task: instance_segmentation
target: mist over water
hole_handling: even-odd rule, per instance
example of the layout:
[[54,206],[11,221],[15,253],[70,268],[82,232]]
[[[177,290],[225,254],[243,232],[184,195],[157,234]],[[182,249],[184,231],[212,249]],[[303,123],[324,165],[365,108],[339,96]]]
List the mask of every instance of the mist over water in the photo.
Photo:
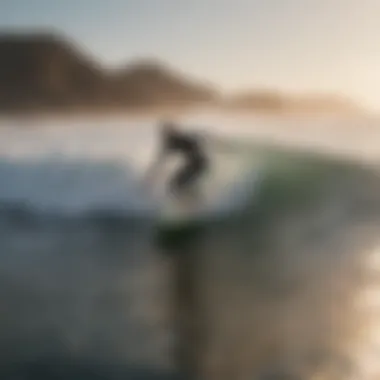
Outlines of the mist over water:
[[[0,126],[0,288],[3,310],[0,323],[1,378],[106,378],[165,378],[174,372],[173,345],[175,336],[172,301],[173,259],[153,243],[154,206],[139,185],[145,170],[154,157],[157,139],[153,120],[43,120],[31,124],[5,121]],[[243,218],[206,226],[195,252],[199,260],[198,295],[201,308],[203,338],[198,353],[199,366],[210,379],[268,378],[273,375],[307,379],[318,377],[328,379],[375,379],[379,372],[377,357],[380,349],[378,269],[379,262],[380,178],[373,167],[379,158],[380,134],[377,120],[291,119],[232,117],[197,115],[185,119],[190,130],[207,126],[208,133],[243,141],[241,155],[216,155],[215,190],[255,171],[246,153],[246,145],[262,140],[348,157],[360,163],[341,167],[329,162],[320,165],[299,157],[289,159],[276,153],[268,159],[268,169],[260,160],[260,170],[274,172],[250,206],[252,211]]]

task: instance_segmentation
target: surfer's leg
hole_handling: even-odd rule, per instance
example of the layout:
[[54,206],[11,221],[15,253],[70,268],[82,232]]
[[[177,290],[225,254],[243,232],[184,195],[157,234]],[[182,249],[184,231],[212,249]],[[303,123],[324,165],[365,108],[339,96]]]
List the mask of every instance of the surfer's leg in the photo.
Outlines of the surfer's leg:
[[179,170],[170,183],[170,192],[176,197],[180,200],[181,207],[188,211],[197,209],[201,203],[201,198],[200,189],[198,188],[196,183],[200,176],[202,172],[201,168],[198,167],[197,163],[191,162],[183,168]]
[[196,183],[205,170],[206,166],[204,162],[197,160],[193,160],[188,164],[178,171],[179,172],[175,175],[170,183],[170,191],[176,194],[186,193],[188,194],[194,192],[196,189]]

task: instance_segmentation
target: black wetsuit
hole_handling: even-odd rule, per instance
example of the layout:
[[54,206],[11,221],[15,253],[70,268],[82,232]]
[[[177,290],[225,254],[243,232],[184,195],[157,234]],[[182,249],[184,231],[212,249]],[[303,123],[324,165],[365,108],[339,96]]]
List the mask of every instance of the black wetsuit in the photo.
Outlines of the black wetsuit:
[[176,132],[172,132],[165,137],[164,146],[165,151],[182,154],[185,157],[186,161],[185,165],[175,174],[170,183],[170,190],[177,192],[185,189],[186,188],[200,177],[208,167],[208,159],[204,153],[199,141],[196,136],[193,136]]

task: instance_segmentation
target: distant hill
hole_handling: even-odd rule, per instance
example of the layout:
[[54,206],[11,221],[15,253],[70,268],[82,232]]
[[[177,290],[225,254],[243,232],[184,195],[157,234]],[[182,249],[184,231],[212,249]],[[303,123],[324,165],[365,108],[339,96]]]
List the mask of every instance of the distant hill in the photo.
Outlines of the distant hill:
[[267,111],[285,113],[357,113],[362,111],[359,106],[349,99],[345,97],[326,94],[297,96],[286,94],[281,94],[277,92],[263,91],[254,91],[256,92],[243,93],[228,97],[223,100],[222,108],[230,110],[241,111]]
[[71,45],[52,35],[38,34],[34,35],[0,34],[0,109],[34,109],[96,104],[103,96],[108,83],[107,78],[97,65],[85,57]]
[[202,84],[181,76],[173,70],[164,65],[151,60],[144,60],[128,66],[124,70],[120,70],[113,76],[118,95],[118,99],[122,99],[124,105],[141,106],[181,106],[189,104],[196,104],[214,101],[218,96],[216,91]]
[[0,110],[32,110],[82,108],[105,107],[156,107],[168,105],[188,105],[212,100],[216,92],[204,85],[178,75],[161,64],[151,61],[138,62],[122,70],[106,71],[86,56],[72,44],[55,35],[47,34],[3,34],[0,37]]
[[127,65],[123,68],[115,70],[106,70],[69,41],[55,34],[47,33],[4,33],[0,32],[0,112],[80,110],[120,110],[168,107],[190,107],[196,105],[204,105],[213,106],[227,110],[244,110],[255,111],[260,110],[275,112],[310,110],[318,112],[326,110],[341,112],[354,109],[355,105],[348,101],[330,97],[301,97],[297,99],[272,92],[255,91],[222,98],[214,86],[207,85],[186,76],[164,64],[153,60],[141,60]]
[[329,94],[316,94],[312,95],[308,95],[288,97],[287,104],[287,110],[292,111],[304,110],[312,112],[334,112],[349,113],[351,112],[355,113],[364,111],[360,107],[351,100],[344,96],[341,96]]

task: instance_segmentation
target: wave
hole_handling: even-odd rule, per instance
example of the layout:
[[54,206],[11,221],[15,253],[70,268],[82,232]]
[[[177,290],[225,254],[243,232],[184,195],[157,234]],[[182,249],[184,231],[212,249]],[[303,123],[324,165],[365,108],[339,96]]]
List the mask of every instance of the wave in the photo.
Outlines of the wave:
[[138,175],[127,164],[109,160],[96,161],[92,160],[78,160],[63,158],[46,157],[35,161],[27,160],[1,159],[0,164],[0,177],[1,181],[0,196],[1,210],[6,211],[14,209],[23,209],[31,213],[39,214],[69,216],[77,216],[84,215],[89,212],[106,211],[129,215],[145,213],[150,211],[149,198],[144,197],[138,187]]
[[[203,274],[200,280],[207,307],[207,319],[212,325],[207,333],[210,343],[209,352],[219,357],[221,369],[252,374],[299,360],[305,363],[305,371],[316,372],[329,371],[331,362],[337,357],[339,363],[356,354],[350,342],[356,332],[368,326],[364,312],[354,304],[359,288],[363,288],[361,266],[366,255],[378,246],[380,214],[380,177],[377,170],[354,162],[271,147],[246,144],[244,158],[220,157],[210,192],[223,190],[222,184],[235,184],[236,179],[246,179],[260,168],[260,186],[244,193],[244,206],[232,217],[227,214],[203,226],[196,248]],[[75,223],[70,235],[60,228],[58,245],[44,244],[45,251],[35,242],[31,251],[31,237],[16,230],[3,249],[7,265],[17,262],[17,269],[24,267],[29,276],[33,262],[36,266],[34,279],[41,279],[43,271],[38,255],[51,255],[50,266],[45,269],[48,278],[56,285],[58,272],[67,280],[78,277],[72,294],[84,294],[82,300],[92,296],[98,287],[108,287],[114,277],[125,280],[134,269],[128,256],[143,258],[150,234],[138,233],[140,225],[136,225],[136,217],[144,223],[150,218],[152,210],[142,200],[146,199],[137,186],[142,173],[131,165],[115,160],[89,160],[46,157],[38,160],[1,159],[0,164],[0,214],[19,223],[34,225],[40,220],[48,226],[53,221]],[[92,316],[99,318],[94,331],[100,326],[105,329],[115,326],[113,337],[120,337],[120,348],[130,340],[130,334],[120,335],[119,325],[107,321],[109,306],[92,309],[90,303],[80,301],[80,305]],[[88,272],[89,256],[99,264],[99,273],[113,265],[119,269],[118,276],[114,273],[83,285],[80,281]],[[119,236],[100,232],[107,226],[121,227]],[[87,223],[101,223],[101,229],[87,235]],[[125,323],[126,316],[115,306],[114,320]],[[91,318],[84,318],[77,327],[86,334]],[[62,326],[71,322],[62,312]],[[47,231],[42,227],[40,234],[45,243]],[[353,358],[351,367],[358,366],[358,358]],[[142,243],[128,243],[132,236]],[[17,254],[20,244],[26,255]],[[140,272],[136,274],[142,284],[144,279]],[[114,293],[103,292],[106,300]],[[122,269],[124,264],[129,269],[128,276]],[[62,261],[57,260],[58,254],[54,250],[62,253]],[[117,293],[125,303],[125,293]],[[72,265],[77,258],[82,266]],[[146,295],[135,297],[146,301]],[[371,349],[362,344],[361,350]],[[3,238],[8,232],[2,228]],[[60,265],[67,259],[70,264]],[[127,311],[133,310],[128,302]],[[117,344],[112,341],[107,348]],[[107,310],[104,317],[100,310]],[[333,378],[349,378],[342,375]],[[76,223],[84,227],[81,231]]]
[[[275,147],[251,146],[251,161],[262,170],[260,185],[248,198],[241,212],[204,224],[189,235],[178,229],[169,239],[159,241],[165,246],[180,253],[188,247],[197,254],[198,266],[206,273],[198,278],[207,294],[207,318],[213,323],[207,339],[215,344],[210,349],[211,353],[227,352],[218,364],[231,363],[232,352],[239,359],[246,357],[246,373],[259,373],[266,365],[264,358],[272,363],[304,372],[303,378],[312,378],[305,374],[315,373],[334,374],[333,378],[349,378],[355,374],[357,378],[370,379],[366,360],[377,352],[378,342],[370,343],[359,334],[368,328],[376,332],[376,322],[369,323],[368,305],[363,308],[362,290],[372,286],[367,271],[362,268],[370,253],[378,250],[380,217],[380,174],[377,168],[342,159],[281,149]],[[302,368],[297,368],[294,357],[302,363]],[[370,368],[378,368],[378,364],[373,360]],[[270,352],[262,355],[263,346]],[[240,360],[235,371],[240,370]],[[372,311],[378,317],[378,310]]]
[[[69,217],[86,217],[93,214],[105,214],[128,218],[152,218],[159,212],[163,199],[167,198],[164,190],[166,179],[178,163],[174,161],[162,174],[160,182],[155,190],[144,188],[143,183],[145,169],[132,160],[113,158],[79,158],[62,155],[52,154],[33,158],[27,157],[16,158],[8,157],[0,157],[0,210],[9,214],[12,210],[37,215]],[[206,179],[206,188],[207,196],[217,198],[219,192],[232,184],[236,186],[245,175],[249,175],[252,168],[236,153],[233,157],[213,157],[211,174]]]
[[[125,161],[105,159],[82,159],[57,156],[47,156],[34,159],[15,159],[4,157],[0,159],[0,214],[16,214],[31,218],[40,216],[80,218],[93,218],[147,219],[156,217],[162,206],[162,189],[154,198],[148,190],[142,187],[143,172]],[[235,146],[235,154],[214,157],[212,171],[205,182],[205,195],[210,205],[214,202],[215,214],[225,209],[245,214],[249,211],[263,219],[272,208],[279,214],[281,207],[291,208],[301,203],[305,193],[309,196],[318,193],[320,186],[338,186],[340,182],[373,172],[368,166],[350,161],[271,146],[233,142]],[[253,184],[258,174],[260,179],[255,187]],[[171,174],[166,173],[163,178]]]

